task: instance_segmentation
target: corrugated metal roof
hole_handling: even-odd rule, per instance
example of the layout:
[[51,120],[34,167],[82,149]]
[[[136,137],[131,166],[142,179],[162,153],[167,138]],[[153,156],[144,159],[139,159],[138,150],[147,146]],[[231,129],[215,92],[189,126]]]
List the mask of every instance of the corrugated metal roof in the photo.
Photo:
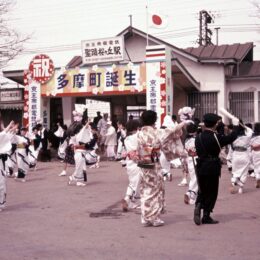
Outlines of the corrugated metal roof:
[[252,62],[242,62],[239,67],[239,76],[234,75],[233,77],[259,77],[260,75],[260,61],[254,61]]
[[187,52],[195,56],[199,59],[201,60],[205,59],[210,60],[221,59],[219,60],[226,59],[235,59],[239,61],[240,61],[246,56],[249,51],[253,49],[253,45],[252,41],[247,43],[241,44],[238,43],[230,45],[218,45],[200,46],[196,48],[189,48],[183,49]]
[[82,63],[82,56],[74,56],[70,62],[65,66],[69,68],[74,68],[81,65]]

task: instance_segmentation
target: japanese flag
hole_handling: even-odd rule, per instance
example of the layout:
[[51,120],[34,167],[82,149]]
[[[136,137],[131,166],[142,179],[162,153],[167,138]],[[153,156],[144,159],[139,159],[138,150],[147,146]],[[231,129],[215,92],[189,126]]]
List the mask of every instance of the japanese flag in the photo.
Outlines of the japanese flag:
[[150,12],[149,15],[149,27],[153,28],[162,29],[166,28],[168,25],[168,16],[160,14],[161,13],[155,12]]

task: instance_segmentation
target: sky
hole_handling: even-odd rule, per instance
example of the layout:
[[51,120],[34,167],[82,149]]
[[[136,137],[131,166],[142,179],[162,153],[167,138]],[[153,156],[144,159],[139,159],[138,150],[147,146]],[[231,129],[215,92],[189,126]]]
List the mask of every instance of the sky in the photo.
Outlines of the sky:
[[[209,25],[213,32],[212,42],[216,44],[216,27],[220,27],[218,36],[219,44],[227,44],[251,42],[255,43],[254,56],[254,60],[260,60],[260,17],[256,17],[257,10],[251,0],[138,0],[46,0],[42,1],[36,0],[15,0],[16,3],[8,14],[10,26],[18,31],[21,35],[30,35],[30,39],[25,46],[24,53],[13,61],[9,66],[10,69],[15,69],[26,68],[32,58],[37,54],[44,53],[54,58],[54,64],[56,61],[56,66],[64,66],[72,59],[74,55],[81,55],[81,41],[115,36],[131,24],[129,15],[132,15],[132,25],[138,29],[146,32],[146,6],[148,5],[149,12],[158,11],[168,17],[168,26],[164,29],[155,29],[149,28],[149,33],[180,48],[193,47],[198,47],[197,43],[199,31],[199,11],[205,10],[211,14],[215,22]],[[254,0],[259,3],[260,0]]]

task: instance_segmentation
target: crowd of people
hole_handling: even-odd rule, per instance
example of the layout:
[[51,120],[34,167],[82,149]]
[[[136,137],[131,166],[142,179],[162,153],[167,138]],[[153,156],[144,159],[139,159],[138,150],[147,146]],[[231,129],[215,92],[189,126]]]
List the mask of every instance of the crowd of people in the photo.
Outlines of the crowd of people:
[[[100,168],[100,160],[120,161],[123,167],[121,171],[126,171],[129,183],[126,192],[121,201],[122,210],[126,212],[131,209],[140,208],[142,225],[155,227],[164,225],[161,215],[165,212],[165,181],[172,181],[171,167],[181,166],[183,171],[183,178],[178,186],[188,186],[184,196],[184,204],[194,205],[194,214],[193,218],[196,225],[205,224],[215,224],[219,222],[211,217],[217,198],[222,164],[226,163],[231,174],[230,181],[230,193],[243,194],[246,178],[250,175],[256,179],[256,188],[260,188],[260,123],[255,123],[254,127],[243,124],[242,120],[233,117],[231,125],[227,126],[222,122],[222,118],[216,114],[204,114],[202,122],[193,118],[194,110],[188,106],[180,109],[178,113],[179,119],[174,115],[165,117],[161,127],[156,127],[157,117],[156,112],[149,110],[143,112],[139,120],[130,118],[125,125],[119,121],[114,125],[110,120],[107,114],[98,112],[96,116],[91,122],[85,112],[73,111],[73,122],[67,127],[61,122],[57,122],[57,128],[54,135],[58,142],[57,157],[63,161],[63,168],[59,175],[61,177],[68,176],[67,169],[69,164],[74,165],[74,171],[68,178],[68,184],[83,188],[88,181],[87,172],[89,168]],[[6,128],[1,129],[0,136],[0,211],[5,208],[6,198],[6,177],[14,177],[16,181],[25,182],[29,169],[36,169],[39,155],[50,160],[47,131],[39,121],[29,134],[27,127],[20,127],[12,121]]]

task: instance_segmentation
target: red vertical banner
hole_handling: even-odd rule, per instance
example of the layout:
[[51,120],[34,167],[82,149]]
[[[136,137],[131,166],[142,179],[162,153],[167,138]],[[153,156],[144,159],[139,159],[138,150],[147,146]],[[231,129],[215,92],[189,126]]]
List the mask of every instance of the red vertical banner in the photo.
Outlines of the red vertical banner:
[[31,79],[31,75],[30,71],[26,70],[24,72],[24,101],[23,118],[23,126],[28,126],[29,122],[29,90],[29,83]]
[[166,108],[167,101],[166,88],[166,63],[164,62],[160,62],[160,94],[161,96],[160,101],[161,115],[160,113],[161,121],[160,121],[162,125],[162,123],[167,113]]

